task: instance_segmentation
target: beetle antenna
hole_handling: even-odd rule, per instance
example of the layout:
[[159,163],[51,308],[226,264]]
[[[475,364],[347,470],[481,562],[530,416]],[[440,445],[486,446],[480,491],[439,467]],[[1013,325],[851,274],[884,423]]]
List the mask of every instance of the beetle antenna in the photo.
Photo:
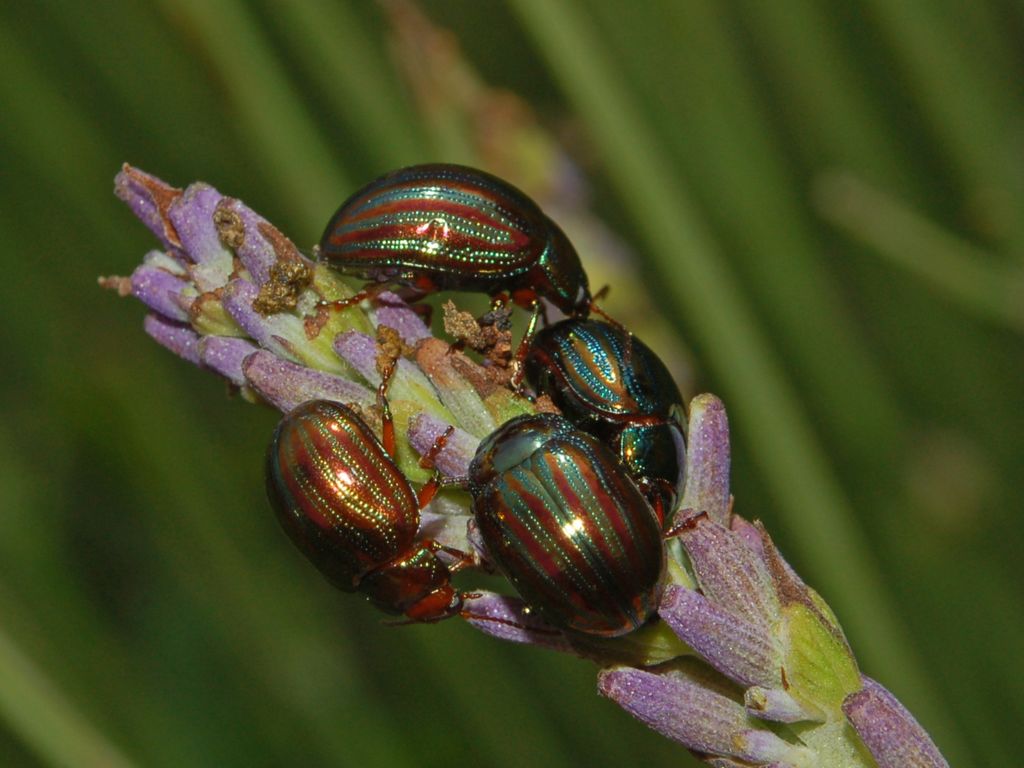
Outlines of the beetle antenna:
[[633,352],[633,343],[634,335],[620,322],[611,316],[595,303],[597,298],[608,293],[609,286],[605,285],[591,300],[589,308],[591,312],[599,315],[607,322],[612,325],[626,336],[625,362],[628,367],[632,364]]

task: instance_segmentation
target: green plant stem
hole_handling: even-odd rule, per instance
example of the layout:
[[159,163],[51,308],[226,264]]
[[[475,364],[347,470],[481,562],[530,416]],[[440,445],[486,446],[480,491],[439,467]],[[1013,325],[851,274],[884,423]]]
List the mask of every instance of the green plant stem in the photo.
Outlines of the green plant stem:
[[892,263],[927,282],[967,309],[1001,325],[1024,334],[1024,270],[996,267],[998,258],[937,226],[896,198],[881,191],[853,175],[844,173],[829,173],[820,178],[816,197],[819,209],[824,216]]
[[[1006,211],[1000,218],[1014,252],[1024,258],[1024,202],[1018,172],[1020,156],[1014,149],[1022,116],[1016,100],[1006,98],[1005,83],[1020,75],[1012,42],[996,18],[999,14],[982,2],[966,4],[954,10],[943,3],[906,3],[872,0],[866,4],[867,14],[893,52],[907,93],[924,115],[942,150],[958,177],[968,204],[976,203],[978,196],[994,197]],[[962,44],[969,39],[972,46]]]
[[[758,438],[750,441],[768,486],[779,500],[791,534],[826,594],[858,641],[858,654],[916,707],[932,729],[944,735],[944,747],[951,755],[955,731],[937,700],[890,601],[863,536],[853,523],[853,512],[842,493],[792,389],[716,247],[684,190],[659,158],[658,141],[637,113],[626,88],[605,57],[591,22],[575,3],[544,0],[515,0],[514,7],[590,130],[591,136],[602,156],[613,159],[605,169],[652,251],[673,255],[675,269],[663,275],[665,287],[687,314],[740,424]],[[856,599],[871,594],[872,600]]]
[[322,134],[282,73],[284,69],[276,60],[251,15],[244,5],[233,0],[162,0],[161,4],[168,18],[185,28],[223,84],[227,104],[235,111],[239,134],[248,139],[253,163],[265,167],[268,178],[275,178],[281,186],[279,198],[289,204],[288,214],[304,231],[319,232],[323,224],[323,200],[336,200],[345,191],[354,187],[335,160]]
[[791,0],[782,14],[777,7],[755,0],[739,0],[739,20],[748,30],[748,38],[761,57],[756,63],[779,91],[778,104],[786,117],[790,143],[809,166],[815,167],[824,162],[840,162],[863,171],[872,178],[899,184],[915,193],[921,191],[910,156],[900,145],[897,133],[887,121],[887,115],[867,76],[843,45],[837,30],[840,23],[823,5],[813,0]]
[[[657,113],[663,123],[686,128],[662,135],[661,148],[671,158],[683,158],[704,213],[706,228],[716,231],[735,266],[737,284],[753,287],[750,312],[763,319],[778,347],[778,354],[800,372],[793,384],[828,444],[854,447],[857,466],[879,473],[893,472],[893,463],[878,450],[881,445],[895,451],[900,446],[904,418],[881,371],[880,364],[857,327],[835,271],[820,253],[821,243],[801,178],[783,159],[787,153],[774,125],[720,2],[713,0],[692,0],[684,5],[669,1],[660,6],[658,17],[677,31],[673,37],[687,53],[668,75],[683,98],[667,100]],[[632,82],[657,83],[659,57],[638,57],[649,65],[632,73]],[[651,30],[648,19],[632,30],[632,46],[640,44],[637,35]]]
[[289,42],[289,50],[303,65],[304,71],[315,84],[338,122],[350,125],[359,132],[362,145],[369,148],[381,167],[397,167],[423,161],[425,149],[421,133],[417,128],[417,116],[397,97],[391,65],[370,42],[371,37],[351,8],[345,4],[323,0],[296,3],[283,0],[273,0],[268,4]]
[[[0,22],[0,68],[5,74],[0,80],[0,97],[4,105],[5,120],[23,128],[6,132],[5,139],[13,144],[13,149],[35,173],[42,177],[52,176],[56,167],[52,159],[55,145],[63,155],[74,159],[76,176],[110,179],[110,163],[106,160],[111,154],[97,127],[89,122],[61,91],[53,79],[46,77],[24,49],[14,33],[4,24]],[[85,185],[66,184],[66,176],[56,190],[57,199],[73,205],[96,219],[103,219],[106,206],[93,189]],[[32,130],[27,126],[46,126],[46,130]]]
[[5,632],[0,628],[0,702],[0,709],[6,722],[45,763],[55,766],[74,766],[78,768],[129,768],[133,763],[98,731],[63,693],[21,650]]

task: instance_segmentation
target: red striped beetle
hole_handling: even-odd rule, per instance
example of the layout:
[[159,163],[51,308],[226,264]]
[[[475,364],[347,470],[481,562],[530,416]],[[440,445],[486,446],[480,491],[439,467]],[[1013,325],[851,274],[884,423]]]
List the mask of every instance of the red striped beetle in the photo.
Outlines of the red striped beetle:
[[[422,622],[437,621],[460,613],[464,598],[450,583],[451,574],[468,562],[467,557],[431,541],[416,541],[420,511],[436,493],[439,481],[437,475],[416,493],[372,431],[352,409],[340,403],[311,400],[290,412],[278,424],[269,447],[266,464],[267,495],[282,526],[297,547],[338,589],[363,592],[379,609]],[[450,568],[437,555],[444,550],[458,559]],[[430,462],[444,443],[442,437],[424,460]]]
[[468,472],[474,515],[491,559],[503,571],[526,602],[553,626],[594,635],[611,637],[629,633],[646,622],[655,613],[660,597],[666,561],[660,522],[645,498],[615,457],[596,437],[576,429],[562,417],[550,414],[521,416],[506,423],[482,442]]

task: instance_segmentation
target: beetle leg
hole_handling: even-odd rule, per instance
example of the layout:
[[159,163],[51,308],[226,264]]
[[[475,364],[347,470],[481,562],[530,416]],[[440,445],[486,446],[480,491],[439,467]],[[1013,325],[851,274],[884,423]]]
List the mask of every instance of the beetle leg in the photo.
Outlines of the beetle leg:
[[451,484],[442,478],[440,471],[436,469],[435,462],[438,455],[445,446],[450,436],[455,430],[454,426],[449,426],[443,433],[436,438],[429,451],[421,458],[419,463],[422,468],[434,470],[432,477],[420,489],[417,496],[420,510],[422,509],[433,499],[440,487]]
[[396,458],[395,428],[387,394],[390,385],[397,368],[398,362],[404,352],[408,349],[397,330],[381,324],[377,328],[376,339],[377,347],[376,368],[381,377],[377,390],[377,404],[382,416],[382,441],[386,451],[392,459]]
[[699,512],[690,508],[684,508],[677,512],[672,525],[664,534],[665,539],[677,538],[685,532],[694,528],[703,520],[708,518],[707,512],[703,511]]
[[437,437],[429,450],[420,460],[419,465],[425,469],[433,469],[438,455],[445,446],[448,440],[455,430],[454,426],[449,425],[442,434]]
[[439,479],[440,475],[439,471],[435,470],[434,474],[419,490],[417,494],[418,507],[421,509],[425,508],[432,500],[441,486]]
[[538,330],[539,322],[544,310],[541,302],[537,299],[533,305],[531,318],[523,337],[518,346],[512,362],[513,372],[509,384],[510,388],[517,393],[522,394],[522,381],[525,374],[524,364]]
[[463,605],[467,595],[459,592],[451,585],[447,584],[422,597],[422,599],[411,605],[405,611],[405,619],[392,620],[383,622],[388,626],[404,626],[422,623],[434,623],[463,613]]
[[394,422],[387,395],[387,391],[397,367],[397,360],[391,360],[383,370],[377,392],[377,404],[381,412],[382,426],[382,443],[388,455],[395,461],[397,452]]
[[425,540],[418,543],[434,553],[442,552],[448,555],[453,559],[453,563],[444,563],[452,575],[468,567],[472,567],[478,565],[477,561],[472,554],[449,546],[443,545],[434,540]]
[[666,523],[667,516],[672,513],[673,502],[676,498],[675,488],[665,478],[656,478],[642,477],[637,480],[637,484],[641,491],[647,499],[652,509],[655,513],[663,528]]
[[321,307],[325,307],[333,311],[341,311],[353,306],[357,305],[367,300],[372,300],[390,287],[387,283],[371,283],[353,295],[347,298],[327,301],[325,300],[320,301],[317,306]]

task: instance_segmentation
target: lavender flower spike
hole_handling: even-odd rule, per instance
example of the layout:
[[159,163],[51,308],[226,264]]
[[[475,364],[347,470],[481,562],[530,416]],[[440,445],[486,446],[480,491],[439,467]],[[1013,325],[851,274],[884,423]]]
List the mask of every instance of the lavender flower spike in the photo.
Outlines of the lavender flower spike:
[[[724,405],[716,396],[704,393],[690,402],[686,483],[667,538],[668,566],[657,617],[623,638],[596,638],[553,629],[519,598],[477,589],[463,593],[462,620],[491,637],[582,656],[599,664],[598,690],[651,728],[719,768],[949,768],[933,742],[903,706],[879,684],[862,674],[834,613],[781,556],[764,527],[734,514],[730,485],[729,425]],[[373,307],[328,308],[327,303],[353,294],[337,273],[304,257],[282,233],[240,202],[203,183],[180,190],[127,165],[116,178],[115,192],[158,238],[162,250],[150,252],[130,278],[102,278],[100,284],[136,298],[148,309],[144,330],[160,344],[187,361],[224,378],[247,399],[287,411],[310,399],[329,399],[353,406],[378,431],[377,386],[385,365],[397,364],[388,396],[397,426],[398,466],[413,484],[424,482],[433,470],[418,463],[430,451],[437,471],[451,480],[464,477],[481,439],[513,416],[533,411],[535,405],[506,387],[498,369],[478,364],[431,334],[431,329],[395,295],[385,294]],[[465,493],[440,492],[421,514],[418,534],[461,570],[491,569]]]
[[[342,311],[325,310],[322,303],[351,295],[352,289],[333,271],[304,257],[282,233],[238,200],[224,196],[209,185],[198,183],[181,190],[126,164],[115,180],[115,192],[158,238],[164,250],[149,252],[130,278],[102,278],[100,284],[137,297],[149,310],[144,328],[158,343],[190,362],[223,377],[247,399],[263,402],[286,412],[309,399],[329,399],[373,410],[379,376],[374,367],[375,343],[371,336],[378,322],[394,324],[412,351],[425,340],[433,340],[421,319],[396,297],[387,293],[380,305],[366,311],[356,306]],[[408,442],[406,427],[427,401],[433,422],[464,426],[458,417],[446,408],[426,373],[413,361],[402,359],[391,384],[391,404],[399,426],[399,464],[412,480],[425,481],[428,471],[418,466],[418,455]],[[461,429],[440,462],[446,466],[463,466],[466,453],[471,456],[480,437]],[[466,510],[439,499],[433,508],[461,514],[463,533],[453,538],[445,524],[447,546],[470,550],[465,531]],[[350,360],[347,340],[361,340],[361,356]],[[518,402],[517,412],[530,410],[527,401]],[[490,422],[495,417],[485,412],[481,418]],[[463,368],[473,368],[470,360],[462,360]]]

